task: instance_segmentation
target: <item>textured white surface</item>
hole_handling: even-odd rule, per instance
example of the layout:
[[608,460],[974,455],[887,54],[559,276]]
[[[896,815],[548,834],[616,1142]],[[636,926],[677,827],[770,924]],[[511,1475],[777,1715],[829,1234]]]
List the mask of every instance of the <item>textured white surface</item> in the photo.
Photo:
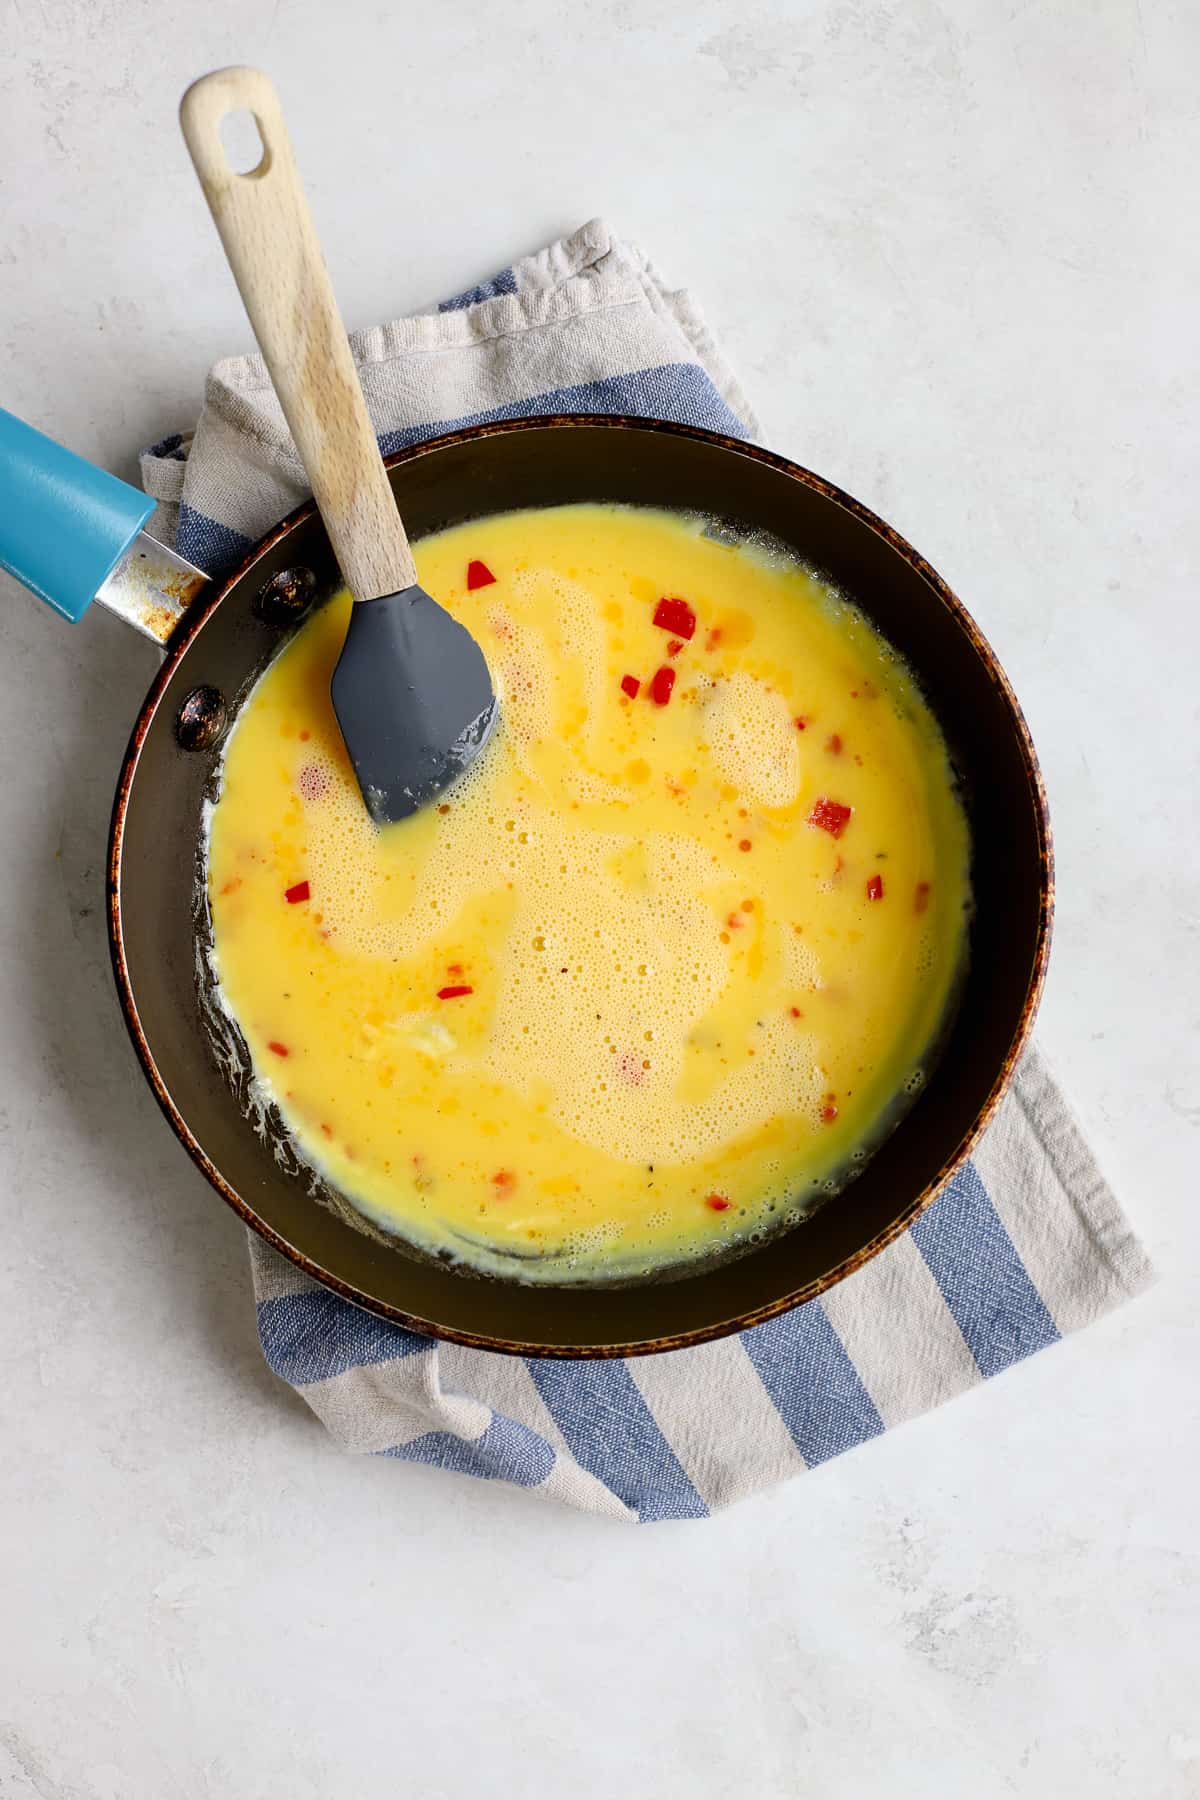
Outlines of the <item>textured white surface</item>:
[[962,594],[1007,662],[1040,744],[1055,813],[1060,875],[1059,937],[1040,1034],[1164,1278],[1150,1296],[966,1399],[707,1525],[613,1527],[423,1468],[343,1459],[258,1358],[240,1228],[184,1161],[139,1079],[110,994],[99,886],[111,782],[154,652],[98,612],[71,631],[7,584],[0,600],[0,676],[6,757],[0,828],[0,1797],[9,1800],[159,1800],[179,1796],[609,1796],[841,1800],[1200,1794],[1196,1232],[1197,1024],[1196,591],[1197,12],[1189,0],[820,1],[767,5],[604,0],[566,14],[549,0],[420,9],[276,0],[165,9],[142,0],[3,0],[0,40],[0,393],[3,403],[128,476],[137,445],[192,420],[205,365],[248,335],[173,121],[178,93],[205,67],[249,59],[276,75],[348,321],[360,325],[463,286],[599,211],[696,290],[765,421],[768,442],[839,481],[908,534]]

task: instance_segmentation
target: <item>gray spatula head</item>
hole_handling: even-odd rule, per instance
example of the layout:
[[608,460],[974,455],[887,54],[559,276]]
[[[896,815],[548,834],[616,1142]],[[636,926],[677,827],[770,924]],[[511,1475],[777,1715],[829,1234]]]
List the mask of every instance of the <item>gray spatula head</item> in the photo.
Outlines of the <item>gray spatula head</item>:
[[378,824],[405,818],[438,796],[470,766],[487,741],[497,716],[497,703],[486,661],[475,639],[417,584],[388,596],[354,603],[342,652],[331,679],[331,699],[368,811]]

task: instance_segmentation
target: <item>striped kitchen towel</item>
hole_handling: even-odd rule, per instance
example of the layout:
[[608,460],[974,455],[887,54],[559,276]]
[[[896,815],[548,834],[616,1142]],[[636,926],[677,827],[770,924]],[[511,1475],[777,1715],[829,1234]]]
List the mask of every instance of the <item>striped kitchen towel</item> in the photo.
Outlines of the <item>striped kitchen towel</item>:
[[[695,1518],[823,1461],[965,1390],[1101,1315],[1149,1283],[1150,1266],[1036,1052],[1031,1051],[976,1153],[905,1236],[832,1291],[778,1319],[720,1343],[623,1362],[521,1360],[436,1342],[374,1318],[313,1283],[252,1235],[249,1240],[261,1342],[271,1369],[295,1387],[345,1449],[421,1462],[527,1488],[577,1508],[627,1519]],[[645,258],[596,221],[429,314],[376,327],[352,338],[367,400],[385,453],[449,429],[505,417],[562,412],[622,413],[673,419],[749,438],[755,418],[688,295],[665,288]],[[167,439],[143,454],[143,481],[185,556],[219,574],[307,494],[305,479],[259,357],[223,360],[211,372],[196,433]]]

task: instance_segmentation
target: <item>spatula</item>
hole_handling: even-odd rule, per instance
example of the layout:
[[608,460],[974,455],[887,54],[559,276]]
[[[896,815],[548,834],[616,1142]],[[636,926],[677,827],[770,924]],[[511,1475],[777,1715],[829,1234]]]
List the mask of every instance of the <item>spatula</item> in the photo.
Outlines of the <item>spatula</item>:
[[[486,742],[498,708],[485,658],[476,642],[419,584],[410,545],[392,494],[292,153],[277,92],[262,72],[236,66],[209,74],[188,88],[180,108],[184,137],[344,579],[354,599],[345,642],[330,685],[334,709],[369,812],[380,824],[403,818],[436,797],[469,766]],[[243,108],[253,115],[263,147],[262,161],[241,175],[230,166],[219,132],[223,118]]]

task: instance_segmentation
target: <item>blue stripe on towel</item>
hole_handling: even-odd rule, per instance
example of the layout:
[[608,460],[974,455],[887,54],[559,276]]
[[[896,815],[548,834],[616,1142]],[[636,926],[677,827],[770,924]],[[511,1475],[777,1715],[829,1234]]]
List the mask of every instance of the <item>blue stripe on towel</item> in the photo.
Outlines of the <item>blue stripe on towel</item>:
[[176,549],[185,559],[212,575],[221,575],[241,561],[252,547],[254,540],[198,511],[185,503],[180,508],[176,534]]
[[811,1301],[776,1319],[741,1334],[741,1343],[802,1456],[810,1468],[884,1431],[883,1422],[837,1334],[818,1301]]
[[440,303],[438,307],[439,313],[460,310],[498,296],[517,294],[517,283],[513,267],[507,267],[498,272],[496,276]]
[[490,1425],[478,1439],[467,1440],[446,1432],[432,1432],[382,1452],[386,1456],[402,1460],[423,1462],[439,1468],[452,1470],[483,1479],[504,1481],[523,1487],[539,1486],[550,1474],[555,1460],[554,1450],[539,1434],[502,1415],[493,1413]]
[[528,1359],[526,1367],[578,1464],[601,1481],[644,1522],[673,1518],[706,1517],[707,1510],[654,1418],[625,1365],[621,1361],[583,1362]]
[[184,447],[183,433],[173,433],[148,447],[142,454],[165,460],[187,462],[187,452]]
[[323,1289],[264,1301],[257,1308],[257,1324],[264,1354],[271,1370],[294,1386],[327,1379],[356,1367],[395,1360],[431,1349],[432,1341],[379,1318]]
[[441,433],[514,418],[579,413],[599,415],[626,414],[639,417],[677,421],[745,439],[746,428],[721,397],[707,373],[697,365],[681,363],[663,365],[572,385],[453,419],[386,432],[378,440],[385,456]]
[[1060,1333],[1020,1259],[973,1163],[967,1162],[911,1229],[911,1235],[929,1268],[984,1378],[998,1374],[1016,1361],[1056,1341]]

